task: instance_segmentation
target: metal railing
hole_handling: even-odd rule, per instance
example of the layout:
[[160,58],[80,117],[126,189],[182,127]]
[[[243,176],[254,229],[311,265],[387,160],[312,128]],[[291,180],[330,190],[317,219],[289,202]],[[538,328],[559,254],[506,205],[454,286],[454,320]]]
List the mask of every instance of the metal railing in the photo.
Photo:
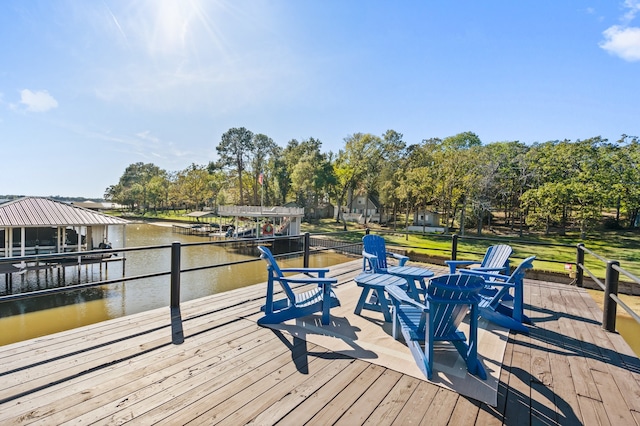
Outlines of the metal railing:
[[[620,262],[616,260],[609,260],[588,249],[582,243],[577,245],[577,258],[576,262],[577,266],[577,285],[582,287],[585,272],[604,292],[603,317],[603,328],[611,332],[615,332],[616,326],[617,306],[620,305],[636,322],[640,324],[640,316],[622,301],[618,296],[619,280],[620,274],[624,275],[636,284],[640,284],[640,279],[624,269],[620,267]],[[590,270],[584,264],[585,254],[588,254],[606,265],[606,270],[604,283]]]
[[[99,255],[122,254],[133,251],[171,249],[170,270],[126,277],[123,265],[123,276],[118,278],[91,282],[27,292],[0,296],[0,303],[4,302],[67,292],[99,286],[170,275],[170,304],[172,308],[179,307],[182,274],[200,270],[230,266],[258,261],[258,258],[181,269],[181,254],[183,248],[201,245],[211,245],[271,243],[278,241],[293,241],[298,250],[290,250],[275,257],[303,256],[303,267],[309,267],[309,255],[326,251],[337,251],[345,254],[360,255],[362,250],[361,236],[371,232],[367,229],[361,230],[312,234],[307,233],[297,236],[279,236],[257,239],[240,239],[191,243],[176,242],[166,245],[101,250],[85,252],[38,255],[0,259],[0,267],[4,264],[13,264],[23,262],[56,262],[73,257],[78,259],[78,265],[82,264],[82,258]],[[515,243],[521,246],[529,246],[542,245],[576,249],[575,263],[571,262],[576,268],[575,285],[582,287],[585,273],[604,291],[604,302],[603,328],[609,331],[615,331],[617,305],[621,306],[640,324],[640,317],[618,297],[619,275],[623,274],[635,283],[640,284],[640,279],[621,267],[618,261],[605,259],[587,248],[583,244],[573,245],[547,243],[521,240],[509,240],[485,237],[459,236],[455,235],[430,235],[430,237],[451,239],[450,249],[434,249],[444,252],[454,260],[462,253],[482,257],[485,252],[459,251],[459,240],[470,240],[507,243]],[[604,283],[590,270],[584,264],[584,254],[588,254],[606,264],[606,271]],[[546,262],[567,264],[568,260],[554,259],[538,259]],[[403,244],[402,249],[423,248]],[[400,233],[391,231],[380,231],[381,234]],[[7,292],[9,292],[9,285],[7,281]]]
[[[197,246],[212,245],[220,246],[231,245],[239,245],[246,246],[260,244],[273,244],[277,242],[290,242],[285,253],[278,254],[274,253],[275,258],[290,257],[302,257],[304,267],[309,267],[309,259],[311,255],[331,250],[342,251],[358,245],[350,242],[327,240],[322,241],[332,241],[330,247],[324,247],[318,243],[317,237],[313,240],[308,233],[296,236],[278,236],[256,239],[236,239],[190,243],[182,243],[178,242],[162,245],[114,249],[69,253],[60,253],[7,258],[0,258],[0,272],[2,265],[17,264],[21,263],[38,265],[36,269],[53,267],[53,265],[66,267],[73,266],[78,266],[78,276],[80,276],[80,267],[87,264],[82,260],[98,256],[110,256],[116,254],[123,256],[116,259],[126,262],[126,253],[138,251],[161,250],[169,249],[171,254],[169,270],[130,276],[125,276],[125,267],[122,268],[122,277],[61,286],[53,288],[9,294],[13,291],[9,280],[12,275],[18,271],[14,269],[5,271],[5,295],[0,296],[0,303],[57,294],[106,285],[166,276],[170,276],[170,301],[171,307],[179,307],[181,280],[182,274],[208,269],[219,268],[260,261],[259,257],[216,264],[181,268],[181,256],[183,249]],[[355,232],[349,231],[334,234],[339,235]],[[67,261],[71,259],[78,259],[72,263]],[[354,231],[360,234],[363,231]]]

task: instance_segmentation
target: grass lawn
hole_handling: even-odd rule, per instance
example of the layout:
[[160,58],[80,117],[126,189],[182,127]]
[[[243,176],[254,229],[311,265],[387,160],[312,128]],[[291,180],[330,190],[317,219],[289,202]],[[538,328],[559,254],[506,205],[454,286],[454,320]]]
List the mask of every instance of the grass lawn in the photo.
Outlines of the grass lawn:
[[[563,236],[549,236],[530,234],[522,238],[515,236],[498,236],[488,233],[483,234],[479,240],[475,232],[467,232],[467,238],[460,237],[458,243],[458,260],[481,259],[488,246],[501,243],[511,245],[514,251],[512,265],[531,255],[536,255],[535,269],[566,273],[565,264],[576,262],[577,251],[576,247],[578,243],[583,243],[585,247],[603,258],[618,260],[622,268],[635,275],[640,277],[640,231],[610,231],[591,235],[585,239],[580,239],[578,234]],[[451,255],[452,235],[432,234],[405,234],[400,231],[394,232],[391,228],[381,227],[371,224],[371,233],[383,233],[388,245],[403,248],[411,252],[420,253],[449,260]],[[344,232],[344,225],[332,219],[325,219],[315,223],[303,223],[302,232],[315,233]],[[606,264],[593,256],[585,254],[585,266],[599,277],[604,277]],[[347,230],[360,232],[346,233],[333,237],[351,241],[359,241],[365,230],[363,226],[348,222]]]
[[[640,232],[636,230],[632,231],[610,231],[590,234],[586,239],[582,240],[577,233],[570,233],[566,236],[547,236],[530,233],[523,238],[513,235],[495,235],[491,233],[485,233],[480,240],[472,229],[465,237],[459,237],[457,259],[462,260],[481,259],[488,246],[501,243],[511,245],[514,251],[512,265],[531,255],[536,255],[535,269],[566,273],[565,264],[576,262],[576,245],[580,243],[603,258],[618,260],[622,268],[636,276],[640,276]],[[407,251],[445,259],[450,259],[452,242],[451,235],[435,234],[405,234],[400,231],[394,232],[391,227],[381,227],[375,224],[370,224],[371,233],[383,233],[388,245],[403,248]],[[337,233],[332,238],[353,242],[360,241],[365,229],[362,225],[348,222],[346,232],[342,223],[338,223],[333,219],[323,219],[313,223],[303,222],[300,230],[314,234]],[[159,213],[147,212],[142,218],[149,219],[196,222],[193,218],[185,217],[186,211],[179,210]],[[594,257],[585,253],[585,264],[597,277],[604,277],[606,264]],[[201,221],[215,223],[220,222],[219,218],[209,218]]]

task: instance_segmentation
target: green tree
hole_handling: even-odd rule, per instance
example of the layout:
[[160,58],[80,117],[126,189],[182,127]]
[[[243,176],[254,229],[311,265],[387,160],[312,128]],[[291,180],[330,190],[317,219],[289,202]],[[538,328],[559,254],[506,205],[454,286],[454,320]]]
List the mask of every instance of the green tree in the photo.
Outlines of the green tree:
[[395,130],[387,130],[383,136],[382,147],[382,156],[383,160],[380,175],[380,181],[378,191],[383,214],[391,206],[394,229],[396,225],[395,218],[401,202],[398,190],[402,178],[402,174],[397,172],[403,169],[402,165],[406,160],[406,144],[403,139],[403,135]]
[[[370,157],[374,155],[379,156],[379,151],[378,147],[379,139],[369,134],[356,133],[345,138],[345,148],[339,151],[334,167],[334,172],[337,180],[338,196],[338,200],[337,207],[338,211],[337,220],[343,219],[342,214],[342,207],[348,193],[356,190],[364,182],[371,178],[371,174],[367,169],[371,164]],[[363,184],[367,186],[368,182]]]
[[236,177],[238,184],[238,205],[244,205],[245,201],[243,186],[243,175],[249,159],[249,155],[253,150],[253,133],[242,126],[241,128],[231,128],[221,136],[221,140],[216,149],[220,158],[220,166],[229,168]]
[[465,132],[443,139],[440,144],[437,140],[428,140],[423,142],[429,146],[429,150],[433,156],[433,181],[435,185],[435,193],[436,203],[443,212],[444,217],[451,220],[450,226],[453,227],[458,210],[461,209],[461,226],[464,226],[464,215],[466,208],[467,196],[472,182],[470,170],[476,165],[474,157],[469,154],[471,148],[481,146],[481,142],[478,136],[471,132]]
[[[273,140],[264,134],[256,134],[253,138],[251,152],[251,168],[253,178],[251,182],[251,186],[253,195],[253,199],[252,203],[255,205],[261,205],[261,192],[270,185],[270,179],[266,178],[268,170],[268,161],[270,157],[277,153],[277,146]],[[262,172],[263,176],[262,185],[259,182],[259,177]]]
[[162,209],[166,208],[169,195],[170,184],[166,172],[152,177],[147,185],[147,194],[150,205],[153,206],[154,211],[158,211],[158,208]]
[[151,163],[147,164],[140,162],[130,165],[126,168],[117,185],[112,186],[107,189],[108,200],[116,202],[128,206],[132,209],[142,209],[143,213],[147,212],[149,205],[148,194],[149,184],[155,176],[161,176],[166,173],[158,167]]

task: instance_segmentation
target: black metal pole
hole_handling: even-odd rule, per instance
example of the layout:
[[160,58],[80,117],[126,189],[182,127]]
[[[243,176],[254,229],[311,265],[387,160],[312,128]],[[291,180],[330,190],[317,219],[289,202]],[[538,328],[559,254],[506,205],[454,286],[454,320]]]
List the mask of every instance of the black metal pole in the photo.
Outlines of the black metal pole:
[[619,262],[614,260],[609,260],[607,263],[605,282],[603,313],[603,328],[610,332],[615,332],[616,324],[617,303],[610,297],[611,294],[618,295],[619,272],[613,268],[614,265],[619,266]]
[[309,265],[310,245],[310,235],[307,231],[304,235],[304,254],[303,267],[308,269]]
[[583,281],[584,251],[584,244],[580,242],[577,246],[576,269],[577,267],[576,274],[576,283],[577,287],[583,287]]
[[451,259],[452,260],[456,260],[457,258],[458,234],[453,234],[452,237]]
[[171,298],[170,306],[173,308],[178,308],[180,305],[180,267],[181,261],[180,257],[181,253],[181,246],[180,242],[173,242],[171,248],[171,289],[170,300]]

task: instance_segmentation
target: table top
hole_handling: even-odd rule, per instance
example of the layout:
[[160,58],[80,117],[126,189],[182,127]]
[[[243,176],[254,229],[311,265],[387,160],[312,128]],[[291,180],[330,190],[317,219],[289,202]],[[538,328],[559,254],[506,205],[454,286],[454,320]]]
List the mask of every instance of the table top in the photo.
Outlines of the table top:
[[359,285],[363,284],[384,286],[389,285],[405,285],[407,284],[405,279],[401,277],[394,275],[388,274],[366,273],[361,273],[353,279]]
[[409,277],[428,278],[434,276],[434,272],[426,268],[411,266],[394,266],[386,269],[391,274]]

